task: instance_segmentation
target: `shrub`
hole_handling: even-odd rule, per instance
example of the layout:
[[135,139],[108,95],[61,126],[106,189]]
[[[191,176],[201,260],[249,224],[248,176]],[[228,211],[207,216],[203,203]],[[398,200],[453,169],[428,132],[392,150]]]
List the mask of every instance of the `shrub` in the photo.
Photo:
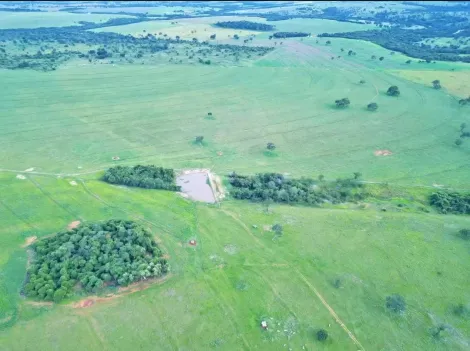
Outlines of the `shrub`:
[[326,330],[322,329],[321,329],[317,331],[316,336],[318,341],[325,341],[328,337],[328,332]]
[[394,295],[388,296],[387,295],[386,302],[386,307],[390,310],[396,313],[404,312],[406,308],[405,300],[404,299],[401,295],[395,294]]

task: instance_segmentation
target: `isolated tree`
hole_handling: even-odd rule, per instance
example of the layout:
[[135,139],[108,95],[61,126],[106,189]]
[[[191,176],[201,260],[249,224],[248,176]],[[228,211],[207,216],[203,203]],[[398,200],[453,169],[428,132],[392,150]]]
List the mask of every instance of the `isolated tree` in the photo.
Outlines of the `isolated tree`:
[[216,34],[212,34],[210,37],[210,39],[214,40],[215,38],[216,40]]
[[347,98],[343,98],[341,99],[335,100],[335,103],[338,108],[344,108],[349,106],[350,104],[350,100]]
[[208,116],[212,116],[213,115],[212,112],[208,112]]
[[404,63],[408,64],[411,64],[411,60],[408,60]]
[[439,80],[435,80],[431,83],[433,84],[433,88],[436,89],[441,89],[441,85]]
[[439,339],[441,337],[441,333],[447,329],[447,327],[443,324],[439,324],[439,325],[431,329],[431,334],[435,339]]
[[367,82],[363,79],[361,79],[359,83],[361,84],[365,84]]
[[374,102],[372,102],[373,103],[369,103],[367,106],[367,109],[370,111],[374,111],[378,109],[378,104]]
[[276,147],[274,143],[270,142],[268,142],[267,145],[267,149],[271,151],[275,149]]
[[386,298],[386,307],[390,310],[396,313],[404,312],[406,308],[406,304],[404,299],[401,295],[395,294],[394,295],[388,296]]
[[377,59],[376,58],[376,55],[372,55],[371,58],[373,60]]
[[204,137],[205,136],[196,136],[195,139],[196,143],[202,144]]
[[343,48],[340,49],[342,53],[343,51],[344,53],[344,49]]
[[330,45],[331,43],[331,42],[329,39],[327,42],[326,40],[326,45]]
[[318,176],[318,179],[321,183],[324,179],[325,178],[323,174],[321,174]]
[[328,332],[326,330],[322,329],[321,329],[317,331],[316,336],[318,341],[325,341],[328,337]]
[[279,224],[274,224],[272,227],[272,229],[275,233],[280,234],[282,234],[283,229],[281,225]]
[[354,172],[353,175],[354,175],[354,179],[357,180],[363,175],[359,172]]
[[387,95],[392,96],[399,96],[400,94],[399,88],[396,86],[390,86],[388,90],[387,91]]
[[239,38],[238,34],[234,34],[233,37],[234,39],[238,40]]
[[459,232],[459,236],[464,239],[466,240],[470,240],[470,229],[461,229]]
[[465,124],[467,123],[461,123],[460,128],[460,132],[463,132],[465,129],[467,125]]
[[383,61],[384,59],[383,55],[382,57],[379,58],[380,61]]
[[458,146],[462,145],[463,143],[462,139],[460,138],[459,138],[455,140],[455,144]]

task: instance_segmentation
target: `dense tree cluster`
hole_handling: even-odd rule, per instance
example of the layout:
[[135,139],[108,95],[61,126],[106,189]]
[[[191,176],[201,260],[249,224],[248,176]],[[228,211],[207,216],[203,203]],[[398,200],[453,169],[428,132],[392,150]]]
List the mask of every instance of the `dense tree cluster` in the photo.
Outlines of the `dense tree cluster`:
[[77,284],[87,292],[94,292],[106,285],[115,285],[124,286],[138,281],[162,276],[169,271],[169,264],[162,256],[162,252],[154,241],[150,232],[133,221],[109,220],[109,221],[81,225],[77,228],[60,232],[53,236],[42,239],[33,244],[32,248],[35,254],[34,259],[27,273],[28,277],[24,289],[26,295],[45,300],[53,300],[57,302],[70,295]]
[[276,28],[272,25],[262,23],[247,21],[227,21],[223,22],[218,22],[214,24],[215,26],[224,28],[237,29],[247,30],[260,31],[271,31],[275,29]]
[[273,34],[274,39],[275,38],[283,38],[300,37],[306,37],[310,36],[310,33],[302,32],[277,32]]
[[175,191],[180,191],[180,187],[175,185],[175,174],[173,169],[166,169],[161,167],[157,167],[152,165],[148,166],[137,165],[133,167],[125,166],[118,166],[108,169],[101,179],[111,184],[115,184],[152,189],[161,189]]
[[448,192],[441,191],[431,194],[430,199],[430,204],[437,209],[440,213],[447,214],[470,214],[470,194],[466,194],[454,192]]
[[255,201],[270,201],[284,203],[298,203],[312,205],[320,204],[325,202],[338,203],[360,200],[364,195],[362,184],[353,179],[341,179],[331,182],[318,181],[306,178],[296,179],[291,179],[285,178],[282,174],[270,173],[258,174],[254,176],[245,176],[239,175],[234,172],[229,175],[229,182],[232,188],[230,192],[233,197],[237,199],[245,199]]

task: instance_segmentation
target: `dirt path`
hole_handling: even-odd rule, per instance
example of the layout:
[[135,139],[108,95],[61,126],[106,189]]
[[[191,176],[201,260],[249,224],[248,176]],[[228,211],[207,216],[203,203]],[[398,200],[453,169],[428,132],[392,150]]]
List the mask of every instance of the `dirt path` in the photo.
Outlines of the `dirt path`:
[[[348,335],[351,340],[363,351],[365,351],[365,349],[350,330],[349,330],[345,324],[338,316],[334,310],[327,302],[324,297],[320,294],[313,284],[311,284],[303,274],[299,271],[295,269],[294,272],[299,276],[301,280],[305,282],[310,289],[314,293],[329,312],[335,320]],[[258,238],[254,236],[244,222],[243,222],[238,218],[232,212],[225,210],[220,210],[232,218],[243,227],[248,234],[264,249],[272,253],[274,252],[262,243]],[[275,289],[271,285],[271,288],[277,297],[279,295]],[[288,265],[288,261],[284,263],[277,263]]]
[[305,283],[315,294],[340,326],[347,333],[349,337],[357,346],[361,348],[361,350],[365,351],[365,349],[359,341],[354,335],[347,327],[338,316],[331,306],[328,304],[324,298],[317,290],[307,279],[300,271],[296,270],[294,270],[298,275]]

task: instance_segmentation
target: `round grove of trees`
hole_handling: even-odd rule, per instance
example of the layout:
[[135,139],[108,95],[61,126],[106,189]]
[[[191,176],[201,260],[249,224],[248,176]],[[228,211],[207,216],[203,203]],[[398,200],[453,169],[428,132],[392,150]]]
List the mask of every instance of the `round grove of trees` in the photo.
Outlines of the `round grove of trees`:
[[27,278],[24,291],[27,296],[40,299],[58,302],[71,294],[78,286],[87,292],[94,292],[107,285],[115,285],[124,286],[144,279],[159,277],[169,272],[169,265],[153,238],[151,233],[143,227],[132,221],[116,220],[110,220],[105,222],[83,224],[74,229],[62,231],[53,236],[38,241],[31,246],[34,251],[34,260],[27,272]]

